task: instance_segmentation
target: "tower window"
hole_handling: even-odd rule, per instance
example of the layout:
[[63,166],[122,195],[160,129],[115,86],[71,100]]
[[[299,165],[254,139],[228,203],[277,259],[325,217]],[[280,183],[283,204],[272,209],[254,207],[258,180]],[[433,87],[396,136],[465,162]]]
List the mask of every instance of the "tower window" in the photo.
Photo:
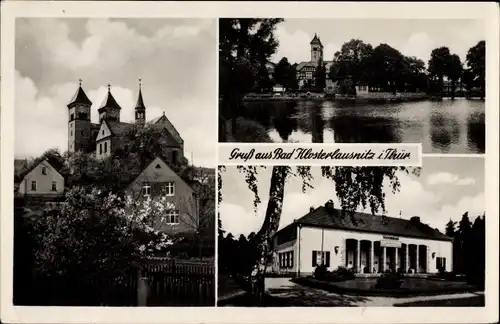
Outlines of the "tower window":
[[99,154],[102,154],[102,143],[100,143],[99,146]]
[[84,136],[84,130],[81,130],[81,135]]
[[107,151],[107,142],[105,142],[104,145],[104,153],[108,152]]
[[74,116],[73,112],[70,116],[70,121],[73,121],[74,120]]

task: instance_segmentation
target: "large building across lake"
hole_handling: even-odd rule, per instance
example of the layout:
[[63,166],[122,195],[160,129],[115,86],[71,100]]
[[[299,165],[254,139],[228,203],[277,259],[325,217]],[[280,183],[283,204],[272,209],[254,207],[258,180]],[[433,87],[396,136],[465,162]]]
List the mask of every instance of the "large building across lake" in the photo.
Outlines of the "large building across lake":
[[274,262],[271,269],[275,272],[292,273],[299,275],[310,275],[318,265],[325,264],[331,271],[341,267],[351,268],[357,273],[371,274],[392,271],[400,271],[406,273],[437,273],[441,267],[450,272],[452,268],[452,241],[449,237],[421,222],[419,217],[413,217],[409,220],[398,218],[378,216],[364,213],[345,214],[340,210],[334,208],[333,202],[329,201],[323,206],[316,208],[312,207],[309,213],[279,231],[274,238]]

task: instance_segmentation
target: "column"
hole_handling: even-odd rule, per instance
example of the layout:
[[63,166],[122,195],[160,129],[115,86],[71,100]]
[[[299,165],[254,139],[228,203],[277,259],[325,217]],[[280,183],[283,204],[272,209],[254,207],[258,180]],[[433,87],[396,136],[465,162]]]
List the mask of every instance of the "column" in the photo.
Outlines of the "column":
[[358,273],[362,273],[361,268],[361,249],[360,240],[357,240],[357,253],[356,264],[357,262],[356,268],[356,272]]
[[395,272],[398,272],[398,254],[399,248],[395,247]]
[[382,266],[382,270],[385,274],[386,268],[386,248],[384,245],[383,250],[383,256],[382,263],[383,261]]
[[369,264],[370,268],[369,269],[369,273],[372,273],[373,271],[373,267],[374,251],[374,243],[376,242],[372,241],[371,240],[370,255],[370,260]]
[[416,245],[416,260],[415,273],[418,273],[419,271],[419,245]]
[[407,243],[405,246],[405,266],[404,273],[406,273],[408,271],[409,267],[409,246]]

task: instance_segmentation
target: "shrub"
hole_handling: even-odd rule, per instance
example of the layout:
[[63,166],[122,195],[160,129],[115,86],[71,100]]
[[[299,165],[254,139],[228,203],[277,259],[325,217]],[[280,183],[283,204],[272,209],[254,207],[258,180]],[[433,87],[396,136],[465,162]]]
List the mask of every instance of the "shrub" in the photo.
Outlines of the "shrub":
[[402,282],[401,277],[402,279],[402,275],[395,273],[386,273],[384,274],[383,274],[378,278],[376,283],[375,288],[380,289],[399,289],[401,286]]
[[324,279],[326,276],[328,272],[326,265],[318,265],[315,269],[314,273],[314,277],[317,279]]

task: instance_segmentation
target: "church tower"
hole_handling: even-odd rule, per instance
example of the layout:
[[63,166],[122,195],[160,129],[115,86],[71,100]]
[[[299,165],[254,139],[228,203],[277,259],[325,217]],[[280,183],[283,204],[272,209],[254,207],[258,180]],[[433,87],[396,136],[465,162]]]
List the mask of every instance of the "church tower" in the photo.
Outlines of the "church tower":
[[146,108],[143,99],[142,94],[141,83],[141,79],[139,79],[139,90],[137,102],[135,108],[135,123],[138,125],[143,125],[145,124],[146,114]]
[[85,152],[89,150],[91,138],[91,107],[92,103],[87,96],[84,91],[81,84],[83,80],[79,79],[79,86],[75,94],[67,106],[69,115],[68,130],[68,151],[71,153],[81,151]]
[[100,124],[103,120],[111,121],[120,122],[120,114],[121,108],[111,93],[111,86],[112,85],[108,84],[108,92],[106,97],[98,110],[99,116],[99,120]]
[[311,47],[311,62],[316,63],[323,59],[323,46],[319,37],[315,34],[314,37],[310,43]]

